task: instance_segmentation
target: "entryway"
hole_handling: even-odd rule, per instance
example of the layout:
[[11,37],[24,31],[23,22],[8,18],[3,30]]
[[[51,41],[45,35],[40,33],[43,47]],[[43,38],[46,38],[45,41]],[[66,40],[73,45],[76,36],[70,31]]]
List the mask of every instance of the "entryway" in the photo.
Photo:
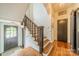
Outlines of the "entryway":
[[57,37],[58,41],[68,42],[67,41],[67,19],[61,19],[63,20],[58,20],[57,23]]
[[18,27],[14,26],[4,25],[4,51],[6,51],[7,50],[18,46]]

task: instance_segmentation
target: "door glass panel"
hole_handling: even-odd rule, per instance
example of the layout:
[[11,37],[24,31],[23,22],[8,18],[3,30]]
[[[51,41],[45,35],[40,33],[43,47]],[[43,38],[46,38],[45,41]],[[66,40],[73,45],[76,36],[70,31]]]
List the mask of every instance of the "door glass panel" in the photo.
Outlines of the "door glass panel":
[[6,38],[9,38],[11,36],[8,34],[7,33]]
[[15,32],[17,32],[16,27],[9,27],[7,28],[6,29],[6,38],[11,38],[16,37],[17,33]]
[[5,29],[8,31],[10,31],[10,28]]

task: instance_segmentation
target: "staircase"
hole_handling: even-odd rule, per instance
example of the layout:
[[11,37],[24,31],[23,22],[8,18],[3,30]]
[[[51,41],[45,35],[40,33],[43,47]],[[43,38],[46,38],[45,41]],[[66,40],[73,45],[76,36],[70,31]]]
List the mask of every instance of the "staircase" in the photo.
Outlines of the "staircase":
[[[23,29],[26,34],[25,36],[26,38],[24,39],[28,40],[23,42],[28,43],[28,46],[26,44],[25,47],[28,47],[29,46],[29,43],[27,42],[30,42],[30,44],[32,47],[33,48],[40,52],[40,54],[44,55],[45,56],[49,55],[49,54],[53,48],[53,42],[49,42],[51,41],[49,40],[48,39],[43,37],[43,30],[44,32],[43,28],[45,27],[41,26],[38,26],[31,20],[25,15],[23,20],[21,24],[25,27]],[[43,43],[43,41],[44,41],[44,42]]]
[[51,41],[47,39],[45,40],[44,41],[43,53],[44,56],[48,56],[52,50],[54,46],[54,43],[53,42],[49,42]]
[[[36,47],[36,49],[38,48],[41,55],[43,53],[43,32],[44,30],[43,29],[44,28],[43,26],[38,26],[31,20],[25,15],[23,20],[22,22],[21,25],[23,25],[25,27],[23,28],[24,33],[27,33],[26,35],[23,36],[28,38],[26,38],[28,41],[24,41],[27,42],[27,43],[30,42],[30,43],[34,43],[37,44],[37,46],[36,45],[31,44],[33,48],[34,47],[35,48]],[[27,34],[29,34],[27,35]],[[27,30],[27,31],[26,30]],[[28,33],[27,32],[28,32]],[[39,47],[39,48],[38,47]]]

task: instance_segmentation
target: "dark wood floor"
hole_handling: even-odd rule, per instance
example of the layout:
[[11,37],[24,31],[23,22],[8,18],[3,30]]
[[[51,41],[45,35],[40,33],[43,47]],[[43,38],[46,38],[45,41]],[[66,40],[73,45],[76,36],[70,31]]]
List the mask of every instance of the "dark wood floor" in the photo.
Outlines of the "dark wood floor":
[[54,41],[55,44],[54,47],[49,55],[50,56],[77,56],[77,54],[71,51],[71,49],[70,44],[64,42],[58,41]]

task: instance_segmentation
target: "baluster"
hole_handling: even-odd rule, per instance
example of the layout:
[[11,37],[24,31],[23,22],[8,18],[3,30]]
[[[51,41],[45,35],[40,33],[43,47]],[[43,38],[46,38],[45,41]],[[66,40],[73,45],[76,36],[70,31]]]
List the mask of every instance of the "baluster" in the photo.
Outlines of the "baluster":
[[27,21],[27,29],[28,27],[28,19],[26,19]]
[[34,26],[32,22],[32,36],[33,34],[33,30]]
[[33,23],[33,25],[33,38],[34,36],[34,29],[35,27]]
[[30,25],[31,35],[32,33],[32,22],[30,20]]
[[27,17],[27,27],[29,30],[29,19]]
[[29,26],[31,32],[31,23],[32,23],[30,19],[29,22]]
[[30,19],[29,22],[29,28],[31,32],[31,25],[32,21]]
[[36,27],[36,35],[35,33],[36,37],[36,41],[38,42],[38,35],[37,37],[38,33],[38,27]]
[[36,40],[37,42],[37,26],[35,29],[35,34]]
[[33,32],[35,39],[36,42],[36,38],[35,34],[36,28],[34,24],[34,34]]

